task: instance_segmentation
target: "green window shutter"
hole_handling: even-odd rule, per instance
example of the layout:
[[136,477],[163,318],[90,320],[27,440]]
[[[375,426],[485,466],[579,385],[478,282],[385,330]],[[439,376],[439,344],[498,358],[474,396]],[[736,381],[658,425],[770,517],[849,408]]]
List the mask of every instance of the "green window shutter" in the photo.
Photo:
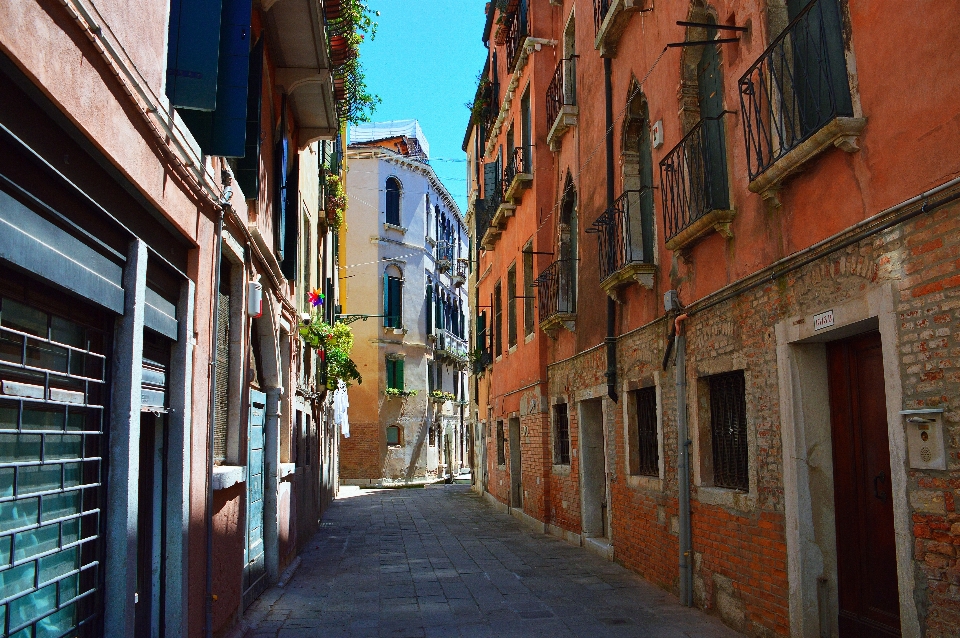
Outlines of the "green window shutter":
[[403,359],[395,361],[395,377],[398,390],[405,390],[404,381],[404,362]]
[[386,379],[387,387],[391,389],[395,388],[394,377],[394,361],[389,359],[385,361],[386,367]]
[[167,70],[165,90],[172,106],[177,108],[213,111],[217,105],[217,91],[220,44],[221,2],[217,0],[171,0],[168,28]]
[[402,317],[402,280],[398,278],[390,277],[388,281],[390,289],[389,298],[389,309],[388,313],[391,318],[391,326],[395,328],[402,328],[403,324]]
[[281,270],[287,280],[292,281],[298,279],[299,264],[298,255],[299,229],[300,212],[299,207],[300,203],[299,196],[299,154],[294,150],[292,160],[292,167],[287,177],[284,213],[284,244],[285,248],[283,258],[280,263]]
[[261,37],[250,53],[248,68],[248,89],[247,98],[245,143],[244,154],[236,163],[236,181],[246,199],[258,198],[260,181],[260,125],[262,102],[262,82],[264,47],[264,38]]
[[432,315],[433,311],[433,292],[432,285],[428,285],[426,289],[426,325],[428,334],[433,334],[433,319]]
[[383,308],[382,313],[384,316],[383,326],[387,327],[392,327],[392,320],[390,316],[390,291],[389,276],[384,272],[383,279]]

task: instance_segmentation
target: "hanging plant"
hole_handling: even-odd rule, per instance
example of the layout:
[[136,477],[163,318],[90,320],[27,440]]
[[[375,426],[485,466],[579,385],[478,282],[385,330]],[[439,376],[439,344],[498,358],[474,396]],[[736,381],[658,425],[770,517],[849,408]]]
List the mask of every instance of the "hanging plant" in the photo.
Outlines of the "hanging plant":
[[326,177],[326,192],[324,206],[326,212],[328,223],[333,230],[338,230],[344,225],[346,206],[347,208],[347,197],[341,178],[336,174],[328,174]]
[[380,97],[370,93],[367,86],[364,72],[358,56],[346,61],[336,72],[334,81],[336,87],[338,81],[342,81],[343,89],[343,98],[337,101],[337,107],[338,115],[341,120],[355,124],[370,121],[373,112],[381,102]]
[[[362,385],[362,378],[355,363],[350,357],[354,342],[352,330],[348,325],[342,322],[336,322],[332,326],[323,320],[319,314],[313,312],[309,319],[303,322],[299,329],[300,335],[307,346],[315,350],[322,350],[327,368],[327,387],[331,389],[335,388],[339,380],[343,380],[348,386],[354,381]],[[315,289],[314,293],[320,295]]]
[[411,390],[403,390],[395,388],[387,388],[385,391],[385,395],[390,398],[404,398],[412,396],[416,396],[418,394],[418,390],[413,389]]
[[439,402],[452,401],[457,400],[454,394],[440,390],[433,390],[430,394],[431,399]]
[[378,11],[372,11],[364,0],[339,0],[339,19],[329,20],[327,25],[331,44],[331,62],[334,67],[334,94],[339,120],[355,124],[370,120],[375,109],[381,102],[379,97],[370,93],[366,85],[365,75],[359,60],[359,48],[367,35],[374,39],[376,34]]

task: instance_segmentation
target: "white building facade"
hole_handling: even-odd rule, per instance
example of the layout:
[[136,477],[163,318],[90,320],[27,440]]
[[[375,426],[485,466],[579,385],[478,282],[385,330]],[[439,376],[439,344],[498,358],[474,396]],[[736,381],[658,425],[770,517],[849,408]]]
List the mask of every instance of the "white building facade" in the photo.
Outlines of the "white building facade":
[[351,437],[342,440],[341,481],[348,484],[417,483],[452,475],[469,467],[468,348],[469,318],[466,283],[469,266],[468,234],[458,207],[429,164],[426,141],[415,121],[369,125],[353,129],[347,153],[351,166],[348,182],[346,265],[341,276],[347,287],[349,306],[342,309],[343,320],[351,322],[355,333],[354,358],[363,376],[363,383],[350,388]]

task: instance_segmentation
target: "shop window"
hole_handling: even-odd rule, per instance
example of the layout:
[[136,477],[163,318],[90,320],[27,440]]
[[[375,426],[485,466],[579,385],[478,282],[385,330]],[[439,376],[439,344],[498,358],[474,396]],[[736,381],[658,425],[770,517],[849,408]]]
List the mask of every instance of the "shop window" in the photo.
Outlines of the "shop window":
[[554,405],[554,441],[553,452],[555,465],[570,465],[570,438],[568,412],[568,408],[566,403],[563,403]]
[[745,491],[749,490],[748,459],[748,445],[746,423],[745,379],[743,370],[708,377],[712,448],[713,486]]

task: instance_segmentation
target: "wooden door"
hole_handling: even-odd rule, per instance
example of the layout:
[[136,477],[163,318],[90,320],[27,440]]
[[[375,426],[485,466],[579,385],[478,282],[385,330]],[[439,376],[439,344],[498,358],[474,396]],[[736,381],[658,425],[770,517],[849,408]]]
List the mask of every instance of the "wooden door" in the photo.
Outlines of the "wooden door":
[[264,548],[264,437],[266,394],[251,389],[248,429],[247,488],[246,519],[246,543],[244,548],[243,593],[242,608],[246,609],[265,589],[266,583]]
[[836,520],[840,637],[845,638],[874,638],[878,636],[900,636],[899,602],[891,486],[889,449],[881,342],[879,332],[873,332],[828,344],[828,354]]

